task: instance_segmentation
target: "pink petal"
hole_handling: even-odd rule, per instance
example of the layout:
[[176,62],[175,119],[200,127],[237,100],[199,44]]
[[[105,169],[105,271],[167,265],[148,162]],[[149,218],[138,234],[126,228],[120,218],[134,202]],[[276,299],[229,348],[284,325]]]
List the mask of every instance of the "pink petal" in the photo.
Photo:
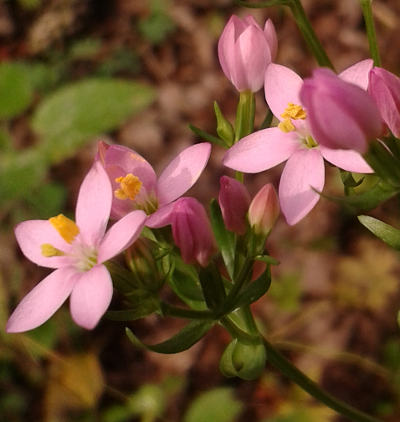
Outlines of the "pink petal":
[[352,172],[361,173],[373,173],[373,170],[367,163],[364,159],[358,152],[351,150],[331,149],[320,145],[320,150],[324,158],[331,163],[336,166],[344,170]]
[[112,199],[112,190],[110,181],[106,172],[100,162],[96,161],[91,168],[85,178],[80,188],[76,208],[76,222],[80,230],[80,233],[84,241],[91,245],[96,245],[103,236],[105,231],[110,214]]
[[267,68],[265,75],[265,84],[264,82],[265,98],[269,107],[276,118],[282,120],[281,115],[288,106],[289,102],[300,106],[302,104],[299,97],[299,93],[303,82],[301,78],[294,71],[284,66],[273,63],[271,63]]
[[240,19],[233,14],[229,20],[224,29],[219,39],[218,46],[218,55],[222,70],[227,78],[231,81],[231,69],[235,63],[235,22],[240,21]]
[[129,247],[139,236],[144,225],[144,223],[147,217],[143,211],[137,210],[138,211],[133,211],[128,214],[115,223],[106,233],[98,249],[98,263],[100,264],[110,259]]
[[68,258],[63,256],[46,257],[42,255],[41,249],[41,245],[45,244],[49,244],[64,252],[68,252],[71,246],[66,242],[64,240],[48,220],[30,220],[18,224],[15,228],[15,235],[18,243],[24,255],[30,260],[38,265],[50,268],[56,268],[68,264]]
[[338,75],[341,79],[347,82],[357,85],[362,89],[367,90],[368,86],[369,73],[373,66],[373,59],[365,59],[349,67],[343,71]]
[[253,92],[257,92],[263,86],[265,73],[267,65],[271,62],[271,53],[263,32],[258,26],[251,25],[240,35],[237,41],[237,45],[242,62],[242,67],[244,70],[244,80],[242,86],[237,86],[238,90],[241,91],[249,89]]
[[273,167],[288,159],[300,146],[297,132],[285,133],[275,127],[258,131],[243,138],[226,152],[223,160],[223,164],[230,168],[247,173],[257,173]]
[[268,43],[270,49],[271,55],[271,59],[273,62],[276,58],[277,54],[278,43],[277,34],[273,23],[271,19],[267,19],[267,20],[264,27],[264,33]]
[[315,192],[312,188],[322,192],[325,176],[323,159],[321,153],[317,148],[300,150],[293,154],[288,161],[283,171],[280,182],[279,189],[279,195],[282,213],[284,214],[288,224],[294,225],[307,215],[319,200],[319,194]]
[[157,190],[159,205],[161,206],[171,202],[178,198],[191,188],[200,176],[208,161],[211,151],[211,144],[207,143],[200,143],[187,148],[180,153],[164,170],[160,176],[158,181]]
[[22,332],[33,329],[39,326],[49,319],[61,306],[70,294],[76,283],[76,271],[69,267],[59,269],[53,272],[45,278],[30,291],[23,299],[14,311],[7,322],[6,331],[12,333]]
[[146,226],[152,228],[159,228],[171,224],[171,214],[173,210],[175,204],[175,200],[174,202],[168,204],[161,207],[152,214],[148,216],[148,217],[145,223]]
[[140,179],[147,191],[151,191],[155,189],[156,183],[156,175],[152,167],[146,159],[131,149],[120,145],[110,145],[102,154],[104,158],[104,166],[107,172],[108,168],[118,167],[120,173],[114,177],[125,176],[129,173],[131,173]]
[[72,291],[70,301],[70,309],[73,320],[79,325],[87,329],[93,329],[97,324],[106,311],[111,301],[113,290],[111,277],[108,271],[104,265],[97,265],[89,271],[82,274]]

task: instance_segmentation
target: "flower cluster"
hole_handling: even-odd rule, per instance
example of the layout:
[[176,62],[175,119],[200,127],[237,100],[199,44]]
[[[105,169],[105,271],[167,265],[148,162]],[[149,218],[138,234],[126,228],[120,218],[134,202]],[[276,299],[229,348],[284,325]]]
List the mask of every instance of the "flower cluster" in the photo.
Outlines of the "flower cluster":
[[[193,274],[187,267],[195,267],[195,285],[204,289],[200,296],[217,316],[236,309],[234,301],[240,299],[241,289],[256,278],[260,291],[266,292],[269,271],[266,265],[275,261],[265,254],[265,243],[281,211],[288,224],[296,224],[310,212],[319,200],[325,181],[324,160],[344,171],[367,174],[375,171],[374,165],[379,159],[368,157],[371,142],[379,138],[386,155],[395,156],[382,140],[389,136],[400,136],[400,78],[384,69],[374,66],[371,59],[360,61],[338,74],[327,68],[318,68],[304,80],[292,70],[277,63],[277,36],[272,22],[268,19],[263,30],[250,15],[242,19],[232,15],[221,36],[218,45],[218,55],[223,72],[240,93],[235,129],[215,105],[218,139],[200,130],[205,139],[227,147],[222,163],[226,167],[237,171],[236,178],[221,176],[218,200],[211,203],[211,222],[204,206],[195,198],[183,196],[198,180],[210,157],[211,146],[209,142],[198,143],[185,149],[167,165],[159,177],[147,160],[127,147],[99,142],[97,155],[79,191],[74,221],[62,214],[49,219],[21,222],[15,229],[16,239],[24,255],[36,264],[56,270],[45,278],[20,302],[7,323],[7,332],[21,332],[35,328],[50,318],[69,296],[72,319],[79,325],[88,329],[94,328],[109,306],[113,292],[113,281],[106,262],[123,252],[133,260],[130,248],[146,227],[146,242],[151,242],[158,255],[151,267],[161,274],[161,284],[168,280],[180,299],[185,297],[173,279],[175,272]],[[243,181],[242,173],[258,173],[269,169],[286,161],[280,180],[278,195],[268,182],[252,198]],[[270,127],[254,131],[254,95],[263,85],[267,106],[275,119]],[[215,267],[225,276],[216,276],[220,299],[209,298],[209,277],[215,277]],[[261,261],[264,280],[253,276],[252,272]],[[115,221],[107,231],[109,219]],[[257,298],[254,292],[244,297]]]

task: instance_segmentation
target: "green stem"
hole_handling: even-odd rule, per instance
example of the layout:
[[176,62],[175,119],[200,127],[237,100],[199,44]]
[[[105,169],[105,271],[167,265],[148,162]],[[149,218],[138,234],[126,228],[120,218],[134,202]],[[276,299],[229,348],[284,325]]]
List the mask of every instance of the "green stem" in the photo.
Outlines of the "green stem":
[[160,305],[163,315],[187,319],[192,319],[213,320],[214,316],[212,312],[207,310],[195,310],[182,308],[173,306],[166,303],[161,301]]
[[267,361],[277,369],[316,399],[337,412],[355,422],[380,422],[379,420],[358,410],[336,398],[324,391],[314,382],[298,369],[290,362],[265,339],[263,339],[264,344],[267,354]]
[[304,38],[309,48],[320,66],[328,67],[334,70],[334,68],[331,62],[317,37],[312,26],[306,15],[303,7],[300,0],[292,0],[289,5],[295,19],[298,27]]
[[381,62],[377,42],[374,22],[372,13],[372,9],[371,5],[373,0],[360,0],[360,4],[362,9],[363,14],[366,28],[369,45],[370,53],[373,60],[375,66],[380,66]]
[[240,92],[240,96],[237,108],[235,124],[235,142],[248,135],[252,133],[254,129],[255,107],[255,97],[253,92],[248,90],[246,91]]

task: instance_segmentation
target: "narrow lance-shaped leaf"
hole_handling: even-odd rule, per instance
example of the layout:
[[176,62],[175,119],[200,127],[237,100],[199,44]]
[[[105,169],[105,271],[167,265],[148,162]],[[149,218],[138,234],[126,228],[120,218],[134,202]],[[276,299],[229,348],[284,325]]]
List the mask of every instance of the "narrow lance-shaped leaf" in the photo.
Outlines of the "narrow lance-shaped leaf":
[[201,284],[204,297],[208,307],[213,310],[217,310],[223,302],[226,296],[226,294],[222,279],[218,269],[210,265],[209,267],[201,269],[199,275],[200,284]]
[[174,354],[188,349],[197,342],[210,330],[214,323],[213,321],[197,321],[195,320],[186,325],[182,330],[170,339],[158,344],[152,345],[147,345],[141,342],[133,333],[129,328],[126,328],[126,334],[133,344],[140,348],[144,348],[162,354]]
[[357,217],[361,223],[376,236],[387,244],[395,249],[400,250],[400,230],[397,229],[379,220],[369,216],[363,215]]

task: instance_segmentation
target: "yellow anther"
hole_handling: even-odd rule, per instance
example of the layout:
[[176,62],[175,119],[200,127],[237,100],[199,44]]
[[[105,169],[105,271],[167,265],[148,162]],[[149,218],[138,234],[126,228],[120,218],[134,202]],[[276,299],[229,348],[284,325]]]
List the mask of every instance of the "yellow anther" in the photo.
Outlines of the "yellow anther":
[[41,247],[41,252],[43,256],[48,257],[59,256],[63,256],[64,254],[64,253],[50,244],[42,244]]
[[130,173],[125,176],[116,178],[115,181],[120,184],[120,188],[114,191],[115,198],[123,200],[127,199],[134,200],[137,195],[141,189],[142,183],[138,177]]
[[287,107],[281,115],[281,117],[285,119],[289,119],[290,118],[295,120],[302,119],[304,120],[306,117],[306,112],[302,107],[302,106],[291,103],[289,103]]
[[287,118],[285,119],[279,123],[278,128],[282,131],[286,133],[290,132],[295,130],[295,127],[289,118]]
[[66,242],[71,243],[74,239],[79,233],[79,229],[75,222],[61,214],[58,215],[58,216],[50,218],[49,221],[52,225]]

